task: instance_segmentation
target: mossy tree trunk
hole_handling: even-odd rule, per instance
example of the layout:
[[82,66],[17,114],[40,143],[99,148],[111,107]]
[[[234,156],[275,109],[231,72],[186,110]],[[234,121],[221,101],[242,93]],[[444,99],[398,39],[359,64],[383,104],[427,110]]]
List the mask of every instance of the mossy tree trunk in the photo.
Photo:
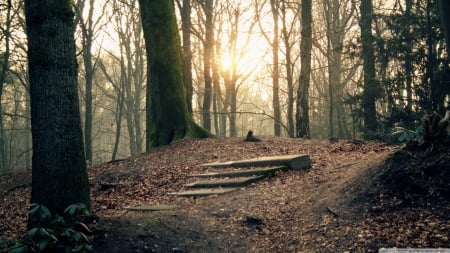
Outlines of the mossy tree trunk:
[[180,41],[176,19],[173,0],[139,0],[141,14],[148,59],[148,71],[147,100],[147,116],[147,136],[146,142],[147,151],[152,147],[165,145],[170,143],[175,140],[182,139],[188,137],[206,137],[210,136],[209,132],[197,125],[188,110],[188,106],[186,100],[187,95],[183,80],[183,61]]
[[30,87],[32,135],[33,150],[32,167],[32,185],[31,202],[46,205],[53,213],[62,214],[66,206],[75,203],[85,203],[89,208],[90,202],[88,178],[83,143],[77,87],[77,73],[78,71],[74,35],[75,28],[73,11],[69,0],[25,0],[25,8],[28,43],[29,77]]

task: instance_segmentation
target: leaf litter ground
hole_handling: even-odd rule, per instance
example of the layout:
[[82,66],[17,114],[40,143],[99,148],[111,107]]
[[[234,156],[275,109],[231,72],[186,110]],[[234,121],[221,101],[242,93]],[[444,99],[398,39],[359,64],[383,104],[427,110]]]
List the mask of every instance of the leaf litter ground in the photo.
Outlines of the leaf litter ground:
[[[379,142],[326,141],[267,137],[260,142],[244,142],[239,138],[219,138],[181,141],[140,156],[133,160],[126,159],[95,166],[89,170],[93,210],[100,218],[92,225],[95,252],[374,252],[383,247],[425,247],[429,248],[450,247],[450,207],[448,199],[435,193],[416,195],[395,193],[379,180],[384,164],[393,147]],[[167,193],[183,190],[183,185],[194,181],[187,175],[217,171],[197,166],[204,163],[289,154],[311,154],[312,169],[305,171],[293,171],[278,173],[274,176],[226,195],[197,198],[187,198],[171,196]],[[26,228],[26,213],[30,192],[30,171],[0,177],[0,194],[3,201],[0,205],[0,235],[17,238]],[[142,205],[172,205],[174,209],[152,212],[127,211],[124,207]]]

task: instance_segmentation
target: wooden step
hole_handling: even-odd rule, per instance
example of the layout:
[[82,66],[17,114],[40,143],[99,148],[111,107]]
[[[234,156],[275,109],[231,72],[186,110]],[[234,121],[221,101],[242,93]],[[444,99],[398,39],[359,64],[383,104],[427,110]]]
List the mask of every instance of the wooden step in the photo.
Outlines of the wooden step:
[[209,180],[199,181],[184,185],[185,187],[194,188],[199,188],[203,187],[205,188],[224,187],[242,187],[261,180],[266,177],[264,176],[266,175],[261,175],[257,176],[243,177],[238,177],[223,179],[215,179]]
[[138,206],[127,206],[123,208],[129,211],[153,211],[151,212],[158,211],[167,211],[172,210],[177,208],[177,206],[173,205],[142,205]]
[[241,188],[215,188],[209,189],[205,189],[191,190],[179,192],[169,193],[169,195],[179,196],[190,197],[201,197],[215,195],[220,195],[236,191],[240,189]]
[[307,169],[311,168],[311,163],[310,156],[306,154],[299,155],[288,155],[278,156],[260,157],[252,159],[241,160],[237,161],[221,162],[217,162],[205,164],[199,166],[206,167],[222,168],[229,167],[250,167],[273,166],[284,165],[292,169]]
[[280,171],[287,170],[287,166],[277,166],[275,167],[260,168],[254,169],[237,170],[222,172],[217,172],[198,174],[194,174],[187,176],[190,177],[204,178],[208,178],[215,177],[213,178],[224,177],[243,177],[257,175],[269,175],[275,173],[276,171]]

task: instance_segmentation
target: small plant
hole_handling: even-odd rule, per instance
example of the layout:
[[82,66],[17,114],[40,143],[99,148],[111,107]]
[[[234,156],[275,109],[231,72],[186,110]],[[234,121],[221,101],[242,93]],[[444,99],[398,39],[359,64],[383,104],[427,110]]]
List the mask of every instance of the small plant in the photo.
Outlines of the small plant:
[[399,142],[409,142],[415,140],[417,140],[419,143],[424,141],[424,127],[422,126],[417,127],[415,130],[411,130],[403,127],[397,126],[395,127],[394,127],[392,135],[396,137]]
[[90,232],[89,228],[81,221],[82,218],[91,215],[85,204],[74,204],[67,207],[64,211],[64,217],[57,215],[51,215],[50,211],[45,206],[38,204],[31,204],[29,215],[30,222],[34,227],[26,231],[21,242],[16,242],[14,246],[9,249],[11,253],[46,252],[62,252],[66,253],[73,252],[84,252],[92,250],[92,246],[89,239],[86,234]]

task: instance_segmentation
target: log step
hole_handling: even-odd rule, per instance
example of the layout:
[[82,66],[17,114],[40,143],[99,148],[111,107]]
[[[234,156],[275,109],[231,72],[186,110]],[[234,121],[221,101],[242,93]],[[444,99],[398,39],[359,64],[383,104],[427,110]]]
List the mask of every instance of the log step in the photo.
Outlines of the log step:
[[228,193],[239,190],[241,188],[213,188],[211,189],[203,189],[193,190],[183,191],[179,192],[169,193],[169,195],[179,196],[188,197],[201,197],[213,195],[219,195]]
[[237,170],[230,171],[224,172],[217,172],[198,174],[192,174],[187,177],[207,178],[213,177],[217,178],[224,177],[244,177],[256,175],[270,175],[276,172],[277,171],[281,171],[289,169],[285,166],[278,166],[274,167],[260,168],[255,169]]
[[292,169],[308,169],[311,167],[311,163],[310,156],[306,154],[299,155],[288,155],[278,156],[260,157],[252,159],[241,160],[237,161],[221,162],[217,162],[205,164],[199,166],[206,167],[222,168],[229,167],[250,167],[273,166],[284,165]]
[[194,188],[198,188],[202,187],[206,188],[221,187],[242,187],[261,180],[266,177],[264,176],[266,175],[261,175],[257,176],[243,177],[238,177],[223,179],[215,179],[209,180],[199,181],[184,185],[185,187]]

